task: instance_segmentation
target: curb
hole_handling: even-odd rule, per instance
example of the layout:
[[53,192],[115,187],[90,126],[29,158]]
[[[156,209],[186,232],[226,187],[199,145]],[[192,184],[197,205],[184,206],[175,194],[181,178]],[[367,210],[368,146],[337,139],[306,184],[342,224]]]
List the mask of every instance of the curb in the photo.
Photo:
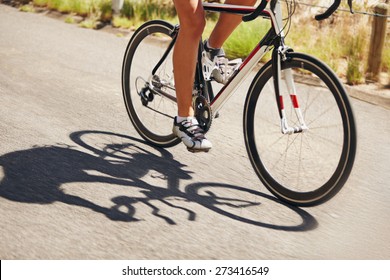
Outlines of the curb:
[[[386,109],[390,109],[390,90],[382,85],[373,83],[369,84],[365,84],[352,86],[347,84],[340,79],[349,97],[350,97],[375,105],[380,106]],[[320,86],[319,80],[316,78],[303,75],[297,75],[296,78],[298,83],[315,86]]]
[[344,84],[345,87],[350,96],[356,99],[364,101],[368,103],[380,106],[386,109],[390,110],[390,90],[388,89],[384,89],[378,90],[362,89],[358,86],[352,86],[346,85]]

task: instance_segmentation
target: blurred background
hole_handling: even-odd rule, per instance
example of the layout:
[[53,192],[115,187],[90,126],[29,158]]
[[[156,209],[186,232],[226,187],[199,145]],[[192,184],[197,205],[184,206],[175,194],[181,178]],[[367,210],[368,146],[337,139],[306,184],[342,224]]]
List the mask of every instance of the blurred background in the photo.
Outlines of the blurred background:
[[[390,32],[388,21],[389,0],[353,0],[353,6],[356,14],[351,15],[346,1],[343,2],[338,12],[325,21],[317,22],[313,17],[331,4],[332,0],[282,0],[284,6],[294,13],[291,19],[292,26],[286,26],[286,33],[288,30],[287,44],[293,46],[296,51],[308,53],[326,62],[347,84],[354,85],[369,83],[376,83],[383,87],[390,87],[390,43],[388,39]],[[77,24],[82,27],[98,29],[110,25],[121,30],[131,31],[135,29],[148,19],[163,19],[177,24],[178,21],[172,0],[28,0],[2,0],[1,2],[16,6],[23,12],[59,12],[64,17],[64,21],[70,24]],[[225,44],[225,50],[229,57],[245,57],[257,42],[258,36],[251,36],[256,32],[266,32],[269,27],[269,22],[265,20],[259,20],[246,24],[242,24]],[[208,25],[205,32],[205,38],[212,29],[217,19],[217,15],[210,13],[208,17]],[[208,2],[223,2],[223,0],[209,0]]]

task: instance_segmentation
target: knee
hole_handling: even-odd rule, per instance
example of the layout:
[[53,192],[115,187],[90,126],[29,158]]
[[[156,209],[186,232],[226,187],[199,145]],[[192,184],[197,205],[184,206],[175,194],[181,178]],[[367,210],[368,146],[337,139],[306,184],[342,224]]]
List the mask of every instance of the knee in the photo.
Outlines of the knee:
[[198,39],[200,38],[204,30],[206,23],[204,13],[200,13],[202,14],[195,14],[180,21],[180,30],[184,33],[188,34],[188,35]]

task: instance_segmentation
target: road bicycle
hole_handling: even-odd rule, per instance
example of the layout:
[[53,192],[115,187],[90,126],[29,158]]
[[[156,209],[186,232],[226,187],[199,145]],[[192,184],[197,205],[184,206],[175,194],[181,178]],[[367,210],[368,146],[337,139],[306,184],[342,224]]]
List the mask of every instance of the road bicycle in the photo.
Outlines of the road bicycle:
[[[350,175],[355,158],[357,137],[353,112],[345,89],[335,73],[321,61],[309,55],[295,52],[285,44],[285,33],[291,22],[291,17],[295,8],[294,1],[287,1],[287,18],[283,17],[281,0],[271,0],[267,9],[268,0],[262,0],[260,4],[256,7],[209,3],[203,3],[204,10],[219,13],[225,12],[242,15],[244,22],[260,18],[270,20],[271,26],[269,30],[260,40],[253,50],[242,62],[218,92],[214,93],[213,88],[214,80],[210,73],[210,65],[205,65],[202,61],[204,54],[202,37],[199,41],[199,53],[193,92],[193,104],[195,115],[203,129],[207,132],[210,128],[213,120],[235,90],[257,65],[266,53],[271,52],[271,59],[259,69],[249,88],[244,105],[243,114],[243,130],[246,148],[249,159],[259,179],[272,194],[283,201],[296,206],[314,206],[326,202],[340,191]],[[172,62],[172,52],[180,27],[161,20],[153,20],[145,23],[136,30],[129,42],[125,52],[122,69],[122,86],[124,99],[128,114],[137,132],[148,142],[159,147],[172,147],[181,141],[172,134],[173,119],[177,112],[177,107]],[[315,17],[319,20],[329,17],[338,7],[341,0],[336,0],[326,12]]]

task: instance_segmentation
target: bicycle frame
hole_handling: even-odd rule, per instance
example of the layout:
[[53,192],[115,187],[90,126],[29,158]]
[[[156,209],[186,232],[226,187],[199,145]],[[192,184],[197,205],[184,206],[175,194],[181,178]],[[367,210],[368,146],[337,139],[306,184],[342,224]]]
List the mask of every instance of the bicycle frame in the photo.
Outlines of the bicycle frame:
[[[196,90],[201,90],[206,98],[210,103],[212,113],[214,118],[247,76],[259,62],[265,54],[274,48],[272,59],[275,96],[276,102],[278,106],[281,123],[281,132],[284,134],[291,134],[306,131],[308,128],[305,123],[302,113],[300,109],[291,69],[284,71],[288,91],[296,114],[299,121],[299,125],[294,127],[289,126],[284,110],[284,98],[280,91],[281,75],[281,61],[286,58],[286,53],[291,50],[284,44],[284,36],[281,6],[279,0],[271,0],[272,9],[267,8],[262,11],[259,16],[271,20],[272,26],[266,35],[260,41],[225,85],[221,89],[215,97],[204,76],[201,61],[203,45],[200,40],[197,69],[195,80]],[[251,6],[229,5],[225,4],[203,3],[204,10],[209,11],[223,13],[228,13],[242,15],[249,14],[255,11],[256,8]],[[176,36],[179,30],[179,26],[176,26],[171,32],[176,34],[163,56],[152,71],[153,76],[173,47],[176,40]],[[162,92],[157,90],[157,92],[176,102],[175,98]],[[150,85],[152,89],[154,85]]]
[[[223,86],[216,96],[210,101],[213,114],[217,114],[219,111],[228,100],[243,81],[246,76],[257,64],[265,54],[269,51],[272,45],[268,45],[268,42],[264,39],[256,45],[256,46],[244,61],[236,72],[233,77],[231,77],[227,84]],[[207,3],[203,3],[203,6],[206,11],[210,11],[222,13],[222,12],[236,14],[247,14],[252,13],[255,9],[254,7],[233,5],[219,4]],[[261,16],[269,19],[270,17],[272,23],[276,22],[276,18],[273,14],[269,9],[265,9]],[[279,34],[281,30],[278,28],[278,24],[273,25],[273,27],[276,27],[278,32],[275,34]],[[198,62],[198,67],[201,66]]]
[[[308,129],[303,118],[299,105],[291,70],[284,71],[288,90],[290,97],[292,103],[299,121],[300,125],[296,127],[289,127],[286,116],[284,112],[284,104],[283,97],[280,91],[281,67],[281,60],[290,49],[284,45],[284,37],[281,6],[279,1],[274,1],[272,9],[266,8],[259,16],[271,20],[272,26],[269,31],[257,45],[243,62],[234,75],[222,89],[218,93],[215,97],[210,100],[210,104],[214,117],[241,84],[247,75],[259,62],[264,55],[274,47],[273,57],[274,79],[275,92],[281,120],[281,130],[283,134],[289,134],[302,132]],[[203,6],[206,11],[210,11],[222,13],[223,12],[235,14],[251,14],[256,9],[253,7],[221,4],[203,3]],[[198,72],[202,72],[201,63],[198,63]]]

